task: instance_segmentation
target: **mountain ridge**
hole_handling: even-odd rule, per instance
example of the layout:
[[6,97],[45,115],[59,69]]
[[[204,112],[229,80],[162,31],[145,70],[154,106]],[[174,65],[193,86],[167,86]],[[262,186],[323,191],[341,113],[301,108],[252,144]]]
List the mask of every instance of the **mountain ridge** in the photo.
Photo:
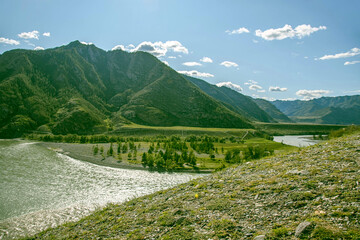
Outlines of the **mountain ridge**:
[[[147,52],[139,52],[131,53],[119,50],[111,51],[105,51],[93,45],[87,45],[74,41],[67,45],[41,51],[27,50],[11,50],[0,55],[0,137],[16,137],[24,133],[24,129],[31,130],[41,127],[53,130],[58,134],[77,133],[85,134],[87,129],[97,129],[101,132],[107,130],[107,124],[105,120],[114,126],[121,125],[125,122],[131,122],[153,126],[170,126],[177,125],[211,127],[254,128],[244,116],[230,110],[202,91],[181,75]],[[59,116],[64,119],[72,120],[78,127],[71,126],[71,121],[58,124],[60,120]],[[83,123],[82,117],[86,118],[90,125]],[[98,133],[92,130],[88,133]]]
[[277,122],[258,106],[253,100],[253,99],[240,93],[229,88],[224,86],[220,87],[211,84],[203,80],[184,75],[183,76],[189,80],[210,96],[220,101],[223,105],[231,110],[240,114],[254,121],[267,122]]
[[297,122],[319,123],[326,124],[360,124],[360,95],[355,95],[351,96],[324,97],[316,99],[305,101],[298,100],[292,101],[285,101],[277,100],[272,102],[278,109],[293,120]]

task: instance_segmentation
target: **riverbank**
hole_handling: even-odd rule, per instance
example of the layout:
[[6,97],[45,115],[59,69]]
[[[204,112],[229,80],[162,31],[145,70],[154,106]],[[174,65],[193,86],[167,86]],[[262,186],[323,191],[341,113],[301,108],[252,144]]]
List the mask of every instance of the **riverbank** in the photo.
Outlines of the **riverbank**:
[[[95,144],[85,144],[68,143],[46,142],[38,142],[37,144],[47,148],[75,159],[83,161],[102,166],[125,169],[136,170],[140,170],[149,171],[149,169],[145,168],[140,164],[136,163],[140,161],[129,161],[127,158],[127,154],[122,154],[122,158],[121,161],[113,156],[107,156],[105,152],[104,157],[100,154],[93,155],[93,148]],[[181,169],[174,169],[173,172],[199,173],[209,173],[213,172],[213,169],[203,169],[199,170],[188,168]],[[101,146],[108,150],[111,144],[106,143],[102,144],[96,144],[100,149]],[[143,149],[138,150],[143,152],[146,146],[143,142]]]
[[360,133],[335,139],[289,153],[250,162],[183,184],[171,189],[162,191],[118,205],[113,204],[75,223],[70,223],[38,234],[34,239],[55,239],[62,238],[73,239],[77,238],[156,239],[252,239],[296,239],[300,237],[310,239],[360,239],[360,197]]

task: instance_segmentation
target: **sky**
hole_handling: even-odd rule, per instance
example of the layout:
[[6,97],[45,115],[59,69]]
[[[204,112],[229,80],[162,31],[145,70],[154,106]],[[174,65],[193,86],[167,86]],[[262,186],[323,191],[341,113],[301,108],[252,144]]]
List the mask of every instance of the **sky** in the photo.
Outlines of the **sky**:
[[107,51],[125,50],[130,52],[139,51],[148,51],[178,72],[202,79],[212,84],[229,87],[246,95],[270,100],[281,99],[292,100],[297,98],[306,100],[326,96],[360,95],[360,0],[354,0],[250,0],[85,0],[0,0],[0,53],[16,48],[38,50],[57,47],[78,40],[86,44],[92,44]]

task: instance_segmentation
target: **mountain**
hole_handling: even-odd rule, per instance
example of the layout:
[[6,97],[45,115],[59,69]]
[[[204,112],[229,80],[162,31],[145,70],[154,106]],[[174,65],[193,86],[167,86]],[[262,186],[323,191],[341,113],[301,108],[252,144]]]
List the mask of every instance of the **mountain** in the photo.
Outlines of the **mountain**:
[[225,107],[254,121],[265,122],[277,122],[273,118],[256,104],[253,99],[227,87],[219,87],[215,85],[210,84],[203,80],[184,75],[182,75],[186,78],[201,89],[203,91],[210,96],[221,102]]
[[283,101],[277,100],[272,103],[281,111],[288,116],[293,120],[297,122],[308,122],[312,123],[335,124],[360,124],[360,95],[356,95],[354,96],[324,97],[307,101],[296,100],[294,101]]
[[270,102],[266,100],[262,99],[253,99],[254,102],[263,110],[268,114],[275,120],[278,122],[283,123],[290,123],[294,121],[289,118],[276,107]]
[[81,44],[78,40],[67,45],[42,51],[26,50],[11,50],[0,55],[0,137],[16,137],[26,132],[35,130],[42,131],[50,131],[56,134],[65,134],[69,133],[88,134],[104,132],[120,125],[133,122],[134,123],[157,126],[171,126],[178,125],[189,126],[214,127],[253,128],[248,120],[237,112],[231,111],[222,104],[202,91],[188,80],[150,54],[143,52],[131,53],[119,50],[107,52],[92,45]]

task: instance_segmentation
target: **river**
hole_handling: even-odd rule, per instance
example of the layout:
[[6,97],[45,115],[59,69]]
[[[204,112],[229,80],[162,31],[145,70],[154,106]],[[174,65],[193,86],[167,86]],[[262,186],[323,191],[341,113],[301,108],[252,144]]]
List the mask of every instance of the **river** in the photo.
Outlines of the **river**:
[[36,233],[49,227],[54,227],[68,221],[75,221],[97,209],[103,207],[109,203],[120,203],[132,198],[152,193],[159,190],[166,189],[200,176],[199,174],[183,173],[162,173],[137,170],[129,170],[100,166],[77,160],[55,152],[32,142],[16,140],[0,140],[0,239],[7,239]]
[[288,135],[286,136],[274,136],[274,137],[273,141],[277,142],[281,142],[288,145],[300,147],[304,147],[316,144],[317,143],[321,141],[319,140],[314,140],[312,135]]

